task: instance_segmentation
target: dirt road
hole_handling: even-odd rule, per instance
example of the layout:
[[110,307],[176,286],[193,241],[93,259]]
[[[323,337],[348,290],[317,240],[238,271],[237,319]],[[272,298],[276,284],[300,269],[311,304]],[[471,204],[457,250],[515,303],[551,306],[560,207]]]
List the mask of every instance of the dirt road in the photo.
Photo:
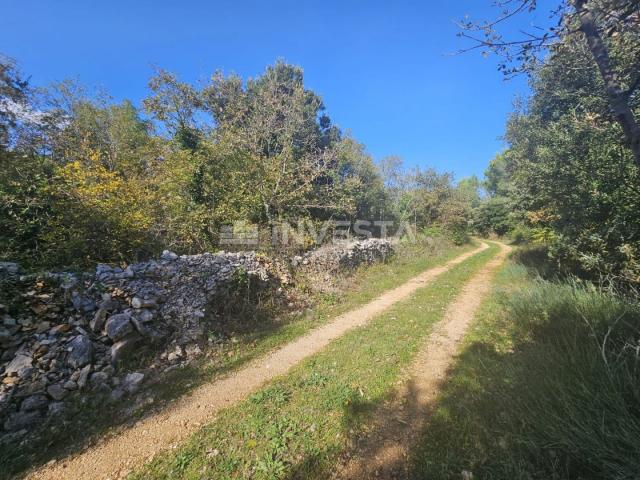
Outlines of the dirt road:
[[367,434],[358,440],[354,451],[345,455],[333,478],[342,479],[408,479],[408,455],[427,419],[442,382],[446,378],[446,374],[454,359],[460,343],[484,298],[490,292],[493,274],[505,259],[510,247],[501,244],[501,252],[483,267],[465,286],[454,302],[449,305],[442,320],[437,324],[410,368],[408,381],[399,388],[395,395],[374,414],[374,422],[367,430]]
[[294,365],[324,348],[332,341],[352,329],[363,325],[392,305],[408,297],[415,291],[456,265],[489,247],[483,243],[479,248],[458,257],[442,266],[429,269],[398,287],[388,291],[367,304],[337,317],[329,323],[253,362],[229,376],[200,387],[190,394],[178,400],[166,409],[140,421],[120,434],[108,438],[71,457],[41,467],[30,473],[26,478],[37,479],[114,479],[123,477],[136,467],[150,460],[156,455],[184,440],[204,423],[211,420],[216,412],[241,400],[275,377],[284,374]]

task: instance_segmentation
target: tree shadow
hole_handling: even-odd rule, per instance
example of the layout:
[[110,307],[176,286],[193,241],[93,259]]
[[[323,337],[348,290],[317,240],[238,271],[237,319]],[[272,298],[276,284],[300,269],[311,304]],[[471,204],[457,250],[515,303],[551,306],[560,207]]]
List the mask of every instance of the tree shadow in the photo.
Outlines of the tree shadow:
[[633,378],[606,372],[596,343],[582,321],[576,318],[573,328],[566,322],[552,320],[528,327],[526,336],[518,327],[511,332],[512,348],[499,349],[494,343],[479,341],[471,344],[460,354],[434,410],[427,420],[409,460],[408,478],[417,479],[483,478],[492,479],[583,479],[636,478],[640,472],[639,449],[640,413],[635,406],[637,399],[637,374]]
[[[618,330],[609,330],[621,313],[606,303],[599,312],[594,305],[588,318],[595,323],[600,313],[604,316],[599,325],[589,325],[582,319],[573,295],[560,296],[555,301],[546,294],[547,309],[534,320],[513,315],[484,326],[482,335],[464,347],[441,382],[441,390],[435,400],[424,404],[412,381],[380,400],[355,402],[344,409],[342,433],[348,440],[346,449],[339,451],[320,450],[293,467],[294,474],[287,478],[398,479],[599,479],[640,477],[640,410],[637,406],[640,398],[640,375],[635,354],[629,353],[628,338],[637,338],[639,311],[633,311],[620,322]],[[608,334],[610,357],[607,363],[602,361],[601,338]],[[549,283],[551,289],[561,288]]]
[[305,457],[291,468],[291,472],[285,479],[323,479],[330,478],[353,479],[386,478],[391,479],[408,478],[407,461],[407,445],[411,445],[420,432],[421,420],[432,406],[430,402],[426,402],[414,381],[409,380],[398,389],[394,390],[379,400],[366,400],[357,394],[343,407],[341,419],[341,434],[346,439],[347,449],[325,448]]

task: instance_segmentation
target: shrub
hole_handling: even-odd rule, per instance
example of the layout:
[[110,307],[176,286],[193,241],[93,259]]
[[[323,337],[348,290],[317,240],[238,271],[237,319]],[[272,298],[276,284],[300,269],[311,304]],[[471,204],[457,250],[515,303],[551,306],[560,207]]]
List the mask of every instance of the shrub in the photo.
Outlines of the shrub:
[[155,200],[144,180],[133,176],[125,177],[106,168],[96,156],[88,159],[83,164],[77,161],[68,163],[56,169],[55,178],[48,190],[55,206],[42,236],[42,241],[48,251],[48,263],[67,265],[100,261],[114,261],[139,258],[157,249],[151,234],[154,223]]
[[533,233],[532,229],[524,225],[518,225],[512,229],[509,235],[515,245],[522,245],[531,243],[533,239]]

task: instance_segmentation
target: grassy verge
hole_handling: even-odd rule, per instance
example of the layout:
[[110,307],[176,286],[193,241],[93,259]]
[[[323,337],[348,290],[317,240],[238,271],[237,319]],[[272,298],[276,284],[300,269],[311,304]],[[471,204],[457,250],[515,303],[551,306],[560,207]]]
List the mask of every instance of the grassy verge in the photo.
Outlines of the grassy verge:
[[460,246],[454,246],[442,237],[429,242],[420,241],[415,244],[404,244],[399,247],[396,255],[388,262],[364,266],[336,281],[339,293],[317,294],[311,300],[312,307],[302,314],[288,321],[277,324],[275,329],[270,325],[240,334],[232,339],[233,341],[220,346],[221,355],[216,355],[215,361],[196,366],[208,381],[212,374],[217,374],[234,369],[267,352],[287,343],[314,328],[341,314],[365,304],[386,291],[402,284],[425,270],[442,264],[477,247],[477,243]]
[[296,366],[289,374],[274,381],[239,405],[221,412],[215,421],[203,428],[180,448],[168,455],[159,458],[132,476],[136,479],[174,478],[254,478],[258,479],[293,478],[325,478],[340,452],[348,448],[377,405],[392,393],[403,368],[410,363],[433,324],[442,318],[446,305],[454,298],[468,279],[498,251],[497,246],[492,247],[457,266],[414,294],[412,298],[398,304],[376,318],[367,326],[353,330],[329,345],[325,350]]
[[413,458],[413,478],[444,479],[463,478],[486,479],[640,479],[640,371],[638,362],[640,311],[637,301],[617,297],[589,285],[566,281],[554,283],[535,278],[525,266],[512,262],[499,273],[495,292],[484,305],[476,326],[468,336],[466,343]]
[[456,247],[443,238],[438,238],[433,241],[401,245],[396,254],[389,262],[363,266],[336,281],[339,293],[315,294],[311,300],[312,307],[294,318],[282,322],[264,321],[263,325],[231,336],[231,341],[219,344],[217,349],[210,351],[207,358],[188,367],[172,373],[167,380],[157,386],[156,391],[160,399],[171,399],[185,393],[203,383],[242,367],[250,361],[303,335],[313,328],[320,326],[339,315],[367,303],[386,291],[402,284],[425,270],[442,264],[477,247],[476,243]]
[[116,404],[101,401],[69,405],[67,418],[63,424],[55,423],[39,434],[3,447],[0,451],[0,478],[9,478],[29,468],[75,451],[84,443],[91,442],[93,438],[116,434],[119,429],[146,415],[163,408],[168,403],[202,384],[240,368],[253,359],[289,342],[342,313],[370,301],[384,291],[399,285],[426,269],[441,264],[477,246],[473,245],[454,246],[441,237],[432,241],[401,245],[396,255],[388,262],[363,267],[339,280],[340,294],[317,295],[311,299],[312,307],[301,314],[282,320],[271,318],[253,322],[255,327],[238,332],[228,332],[229,339],[211,348],[203,358],[186,367],[170,372],[148,390],[135,403],[128,399]]

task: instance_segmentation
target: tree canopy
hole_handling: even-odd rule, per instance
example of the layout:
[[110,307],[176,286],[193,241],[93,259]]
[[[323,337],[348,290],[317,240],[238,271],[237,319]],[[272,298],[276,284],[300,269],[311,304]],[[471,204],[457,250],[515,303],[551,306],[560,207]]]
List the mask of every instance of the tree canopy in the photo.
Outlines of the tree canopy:
[[437,224],[452,230],[460,241],[465,241],[478,181],[455,186],[451,175],[430,170],[404,170],[399,159],[394,160],[395,177],[375,163],[362,144],[333,125],[321,97],[305,86],[302,68],[279,61],[268,67],[260,77],[246,80],[217,71],[202,87],[188,84],[173,73],[158,68],[149,81],[149,94],[139,110],[131,101],[114,102],[105,92],[89,93],[79,84],[65,80],[46,89],[31,89],[12,61],[2,60],[0,72],[0,129],[3,141],[0,151],[0,237],[3,247],[0,257],[33,265],[80,266],[98,262],[128,261],[155,254],[166,247],[186,254],[219,248],[222,227],[239,221],[259,227],[330,220],[405,221],[415,229]]

